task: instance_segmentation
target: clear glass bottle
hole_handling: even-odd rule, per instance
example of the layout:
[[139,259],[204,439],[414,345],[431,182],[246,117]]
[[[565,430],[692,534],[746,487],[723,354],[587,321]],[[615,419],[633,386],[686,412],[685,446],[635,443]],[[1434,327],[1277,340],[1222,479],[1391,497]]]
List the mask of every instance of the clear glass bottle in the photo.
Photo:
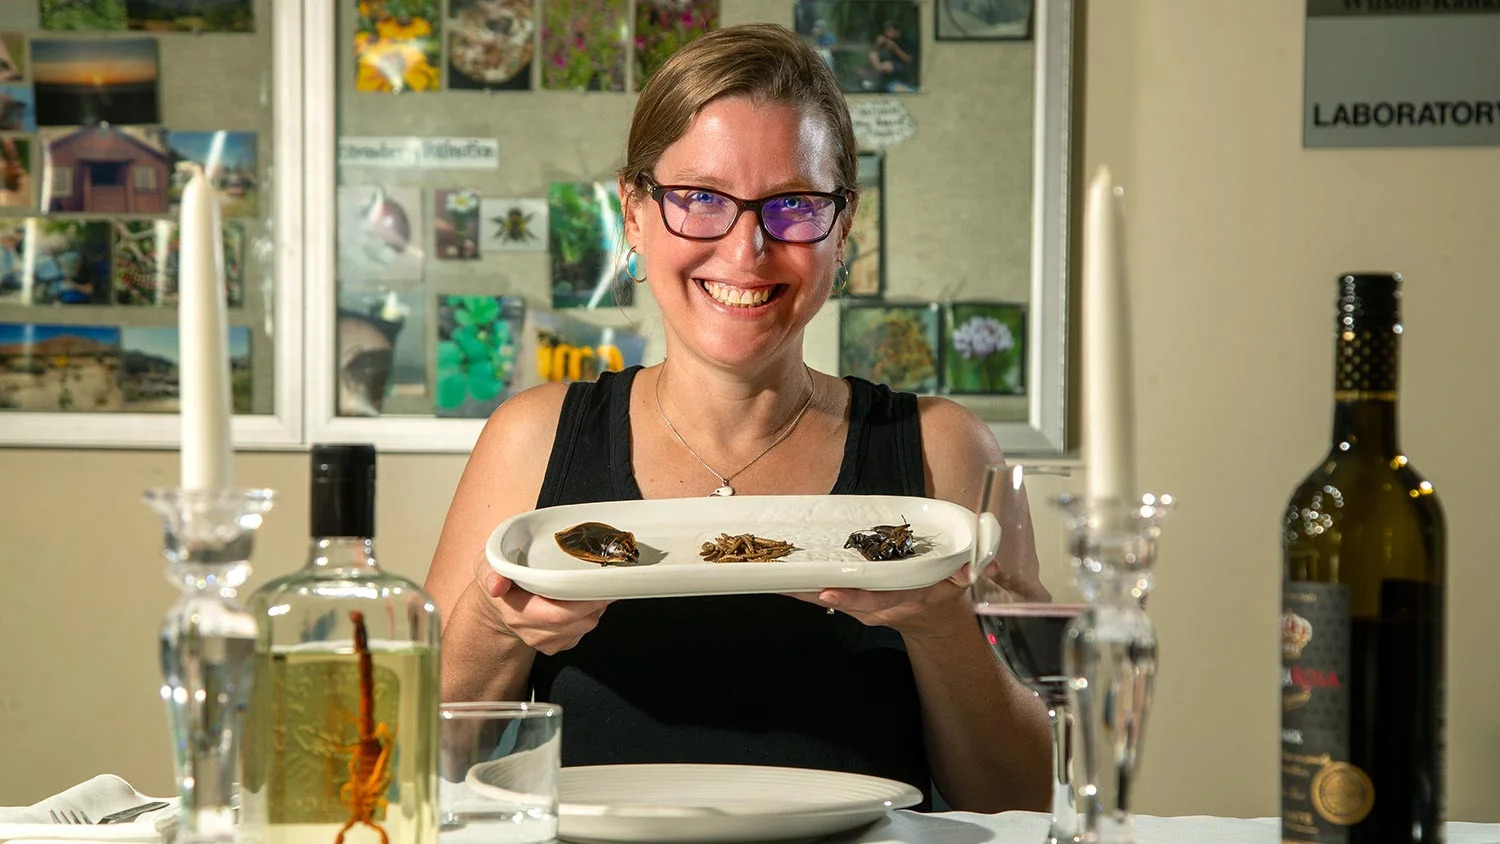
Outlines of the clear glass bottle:
[[371,445],[316,445],[311,450],[311,542],[308,562],[301,570],[265,583],[248,601],[259,625],[252,696],[246,726],[242,810],[244,837],[267,844],[395,842],[426,844],[437,841],[437,743],[440,627],[435,603],[415,582],[380,569],[374,552],[375,450]]
[[1446,546],[1445,518],[1432,484],[1421,476],[1398,446],[1397,412],[1400,275],[1353,272],[1340,278],[1336,334],[1336,364],[1332,447],[1291,496],[1283,524],[1284,578],[1282,628],[1282,841],[1343,844],[1440,844],[1443,832],[1443,688]]

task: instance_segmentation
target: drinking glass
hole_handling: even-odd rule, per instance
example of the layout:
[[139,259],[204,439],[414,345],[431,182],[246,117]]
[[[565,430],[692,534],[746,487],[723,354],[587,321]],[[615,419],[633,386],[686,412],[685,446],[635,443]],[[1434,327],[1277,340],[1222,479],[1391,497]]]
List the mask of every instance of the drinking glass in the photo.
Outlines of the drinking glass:
[[977,515],[975,553],[970,582],[970,600],[992,649],[1015,677],[1043,700],[1047,707],[1053,734],[1053,787],[1052,818],[1047,844],[1073,844],[1082,840],[1079,815],[1075,807],[1072,777],[1073,755],[1073,713],[1068,701],[1069,678],[1063,666],[1063,640],[1070,622],[1084,611],[1085,604],[1069,570],[1045,570],[1038,560],[1023,480],[1024,474],[1069,475],[1069,467],[1031,467],[1000,465],[986,468]]
[[558,827],[557,814],[562,708],[556,704],[519,702],[451,702],[440,706],[439,743],[439,769],[440,843],[445,844],[535,844],[554,841]]

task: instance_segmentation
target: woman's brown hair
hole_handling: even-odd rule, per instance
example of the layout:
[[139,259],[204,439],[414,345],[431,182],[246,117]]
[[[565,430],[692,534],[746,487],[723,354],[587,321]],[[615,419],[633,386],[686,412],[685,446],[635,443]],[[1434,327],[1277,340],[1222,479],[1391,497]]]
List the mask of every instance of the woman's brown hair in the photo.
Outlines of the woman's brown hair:
[[637,103],[629,132],[625,164],[618,173],[622,183],[633,192],[640,189],[666,149],[684,135],[693,119],[708,104],[723,97],[746,96],[759,103],[785,103],[824,117],[837,151],[834,191],[853,193],[857,188],[857,150],[847,105],[838,81],[825,61],[793,32],[782,25],[755,23],[715,30],[682,47],[650,78]]

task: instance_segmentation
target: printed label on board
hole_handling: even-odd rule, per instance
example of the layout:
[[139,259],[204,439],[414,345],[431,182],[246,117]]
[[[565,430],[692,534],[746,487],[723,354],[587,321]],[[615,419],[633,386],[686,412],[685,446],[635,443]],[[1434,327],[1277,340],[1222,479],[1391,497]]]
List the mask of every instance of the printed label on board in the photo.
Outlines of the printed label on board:
[[410,169],[414,168],[437,169],[491,169],[499,167],[499,143],[495,138],[430,137],[339,137],[337,163],[341,166],[360,166]]
[[1347,841],[1347,827],[1363,820],[1374,806],[1374,786],[1368,774],[1348,762],[1348,726],[1350,651],[1348,588],[1342,585],[1286,581],[1283,590],[1282,639],[1282,837],[1284,841],[1342,844]]

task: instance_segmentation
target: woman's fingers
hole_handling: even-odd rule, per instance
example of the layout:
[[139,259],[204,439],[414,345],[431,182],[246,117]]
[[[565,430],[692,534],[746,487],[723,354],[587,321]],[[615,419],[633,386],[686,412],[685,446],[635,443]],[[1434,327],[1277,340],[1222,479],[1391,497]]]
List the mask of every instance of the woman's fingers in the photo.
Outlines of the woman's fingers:
[[492,598],[498,598],[508,593],[512,585],[512,581],[494,572],[489,572],[483,576],[483,583],[486,593]]

